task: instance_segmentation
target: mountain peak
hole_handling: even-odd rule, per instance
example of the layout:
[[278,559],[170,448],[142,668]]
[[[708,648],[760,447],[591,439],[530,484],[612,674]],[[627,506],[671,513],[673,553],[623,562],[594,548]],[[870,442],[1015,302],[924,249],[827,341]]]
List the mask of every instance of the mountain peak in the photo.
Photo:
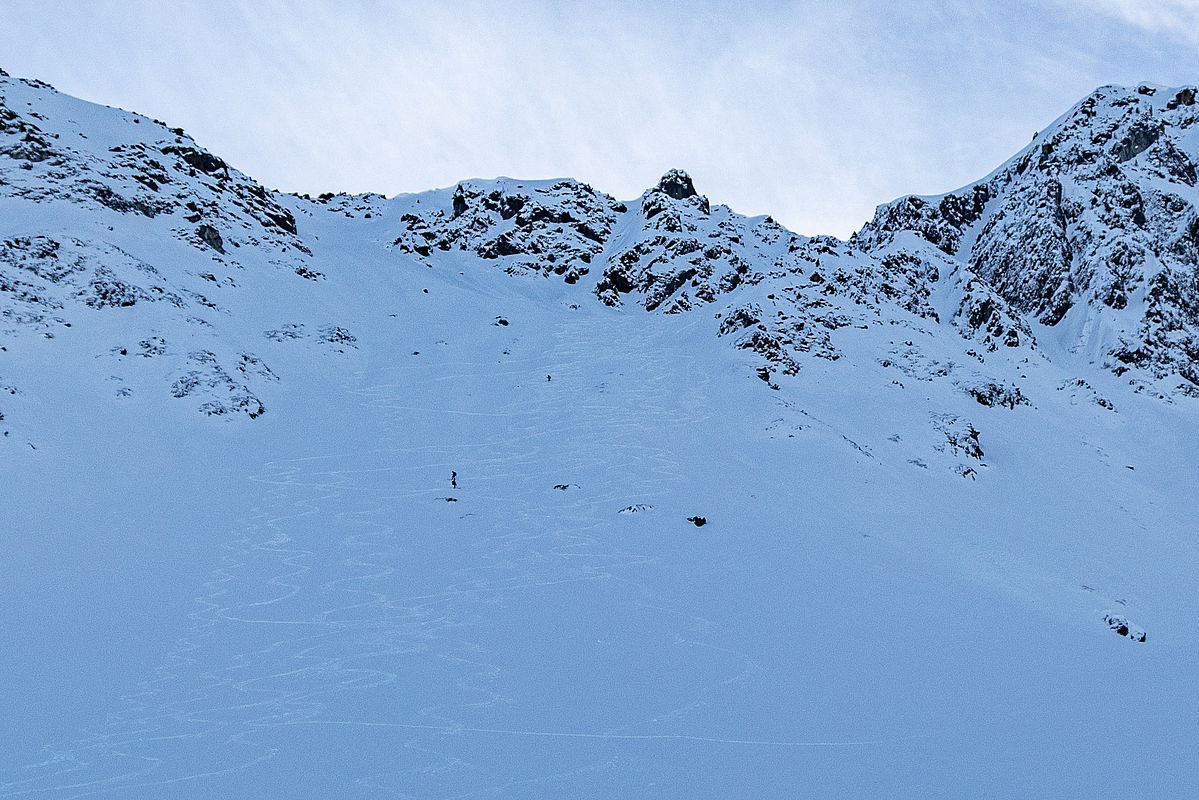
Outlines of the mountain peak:
[[1191,131],[1199,122],[1195,87],[1166,87],[1143,83],[1133,87],[1107,86],[1097,88],[1036,137],[1035,141],[981,181],[938,197],[906,197],[880,207],[874,218],[854,238],[855,243],[875,253],[909,249],[942,251],[997,292],[1015,310],[1052,328],[1061,348],[1081,354],[1121,375],[1138,366],[1152,379],[1183,378],[1179,391],[1199,395],[1199,377],[1193,353],[1199,352],[1199,293],[1193,279],[1199,254],[1199,151]]

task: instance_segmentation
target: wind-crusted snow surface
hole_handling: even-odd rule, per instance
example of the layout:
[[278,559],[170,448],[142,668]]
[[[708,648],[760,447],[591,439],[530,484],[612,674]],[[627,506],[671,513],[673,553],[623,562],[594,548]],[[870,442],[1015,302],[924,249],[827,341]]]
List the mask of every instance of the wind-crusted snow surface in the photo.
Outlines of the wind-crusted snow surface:
[[576,181],[479,180],[420,195],[299,198],[272,193],[166,125],[0,76],[0,476],[2,482],[0,798],[649,797],[1193,797],[1196,791],[1196,519],[1197,111],[1193,89],[1099,89],[984,182],[943,197],[896,200],[851,242],[806,237],[710,203],[676,170],[638,199],[621,202]]

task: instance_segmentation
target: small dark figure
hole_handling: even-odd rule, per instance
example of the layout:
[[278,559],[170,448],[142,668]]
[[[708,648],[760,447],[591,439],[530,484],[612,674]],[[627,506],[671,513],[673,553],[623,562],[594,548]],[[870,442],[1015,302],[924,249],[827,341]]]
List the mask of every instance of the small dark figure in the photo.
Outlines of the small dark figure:
[[456,489],[458,488],[457,479],[457,475],[456,471],[452,471],[452,475],[451,480],[452,488]]
[[706,518],[701,516],[688,517],[688,521],[693,523],[695,526],[699,527],[704,526],[707,522]]
[[547,375],[547,382],[552,381],[552,375]]

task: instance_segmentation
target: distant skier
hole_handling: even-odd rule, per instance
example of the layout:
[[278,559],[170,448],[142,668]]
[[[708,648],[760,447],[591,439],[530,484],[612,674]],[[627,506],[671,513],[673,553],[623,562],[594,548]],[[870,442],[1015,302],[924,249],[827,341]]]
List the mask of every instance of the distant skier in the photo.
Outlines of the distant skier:
[[458,489],[457,479],[457,475],[456,471],[452,471],[451,484],[453,489]]

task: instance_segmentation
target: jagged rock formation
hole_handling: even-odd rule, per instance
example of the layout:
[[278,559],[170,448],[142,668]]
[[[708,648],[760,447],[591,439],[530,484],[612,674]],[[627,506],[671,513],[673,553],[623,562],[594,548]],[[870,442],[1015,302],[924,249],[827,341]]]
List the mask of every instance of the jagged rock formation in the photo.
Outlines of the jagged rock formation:
[[454,189],[450,208],[431,208],[422,212],[415,209],[400,216],[401,232],[393,244],[399,251],[427,261],[438,251],[470,252],[485,260],[501,261],[512,274],[530,272],[562,276],[566,283],[575,283],[590,271],[592,260],[600,252],[615,223],[615,214],[626,209],[612,198],[576,181],[538,182],[501,181],[464,181]]
[[[1196,358],[1199,353],[1199,214],[1197,210],[1195,125],[1199,120],[1194,88],[1171,89],[1144,85],[1134,88],[1102,87],[1036,137],[1028,147],[981,182],[939,197],[909,196],[879,207],[874,219],[853,238],[855,243],[872,252],[899,250],[927,259],[932,249],[949,256],[1002,298],[1014,312],[1043,327],[1065,347],[1131,378],[1140,389],[1159,379],[1158,391],[1199,392]],[[995,316],[991,307],[975,305],[969,317],[984,325]],[[1002,339],[1008,324],[1001,321],[991,335]]]

